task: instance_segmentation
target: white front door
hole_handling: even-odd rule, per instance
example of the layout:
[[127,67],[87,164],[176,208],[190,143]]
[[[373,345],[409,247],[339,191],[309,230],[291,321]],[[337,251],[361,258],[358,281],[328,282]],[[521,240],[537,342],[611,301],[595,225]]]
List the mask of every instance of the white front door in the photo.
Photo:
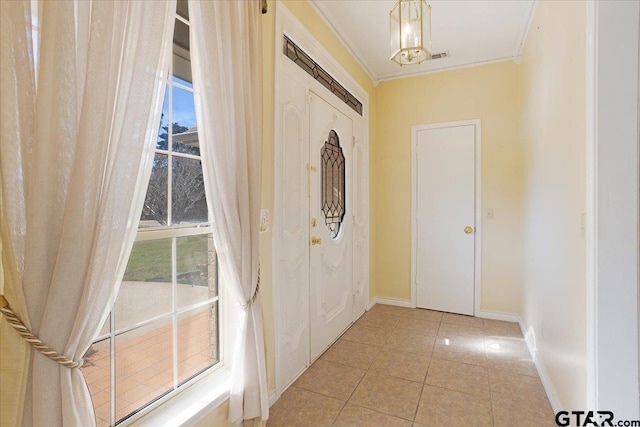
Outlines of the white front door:
[[352,287],[352,236],[353,232],[352,191],[351,178],[353,127],[352,120],[311,91],[310,95],[309,196],[310,252],[310,354],[312,362],[352,323],[353,292]]
[[415,275],[418,307],[469,315],[474,315],[475,206],[475,125],[419,129],[415,138],[415,217],[416,234]]
[[307,367],[309,356],[308,350],[309,292],[309,240],[307,178],[308,146],[307,107],[307,91],[305,87],[282,75],[280,84],[281,110],[281,140],[285,148],[277,158],[278,176],[275,188],[278,193],[278,210],[281,214],[277,217],[280,246],[277,268],[280,288],[275,298],[279,305],[278,316],[279,327],[278,348],[278,385],[283,388],[293,381]]

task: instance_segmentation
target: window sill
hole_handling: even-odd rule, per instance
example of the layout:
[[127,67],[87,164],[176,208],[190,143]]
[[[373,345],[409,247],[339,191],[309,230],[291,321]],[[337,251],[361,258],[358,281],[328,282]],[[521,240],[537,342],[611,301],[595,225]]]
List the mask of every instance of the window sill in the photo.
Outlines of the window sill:
[[160,402],[154,407],[149,408],[144,414],[128,423],[124,422],[119,426],[142,427],[157,427],[161,426],[172,427],[186,425],[193,425],[227,400],[229,396],[231,372],[230,367],[223,367],[222,369],[214,370],[185,388],[176,392],[176,394],[168,396],[166,400]]

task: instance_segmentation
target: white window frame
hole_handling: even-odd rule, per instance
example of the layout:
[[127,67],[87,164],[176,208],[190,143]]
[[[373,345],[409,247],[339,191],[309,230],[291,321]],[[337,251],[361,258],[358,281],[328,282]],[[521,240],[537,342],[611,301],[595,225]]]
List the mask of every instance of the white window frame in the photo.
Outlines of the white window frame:
[[[171,311],[120,329],[116,330],[114,316],[109,316],[110,327],[109,332],[95,338],[93,343],[109,339],[110,351],[110,426],[117,422],[115,411],[116,404],[115,383],[115,351],[116,337],[161,319],[171,318],[173,326],[173,390],[124,419],[116,426],[173,426],[196,422],[204,417],[212,410],[228,399],[230,387],[232,353],[237,321],[240,308],[227,297],[227,289],[217,282],[217,296],[198,303],[179,308],[176,306],[175,283],[172,283],[174,291],[173,306]],[[178,350],[176,328],[179,315],[217,302],[218,362],[180,385],[177,375],[177,354]],[[167,225],[138,229],[135,242],[213,234],[211,222],[198,224],[180,224],[172,225],[171,210],[167,214]],[[176,153],[171,150],[173,143],[172,129],[173,121],[173,91],[170,89],[168,99],[168,141],[167,150],[154,148],[154,154],[166,155],[170,166],[174,157],[201,160],[201,156],[184,153]],[[173,64],[163,82],[166,88],[170,86],[196,94],[194,90],[173,80]],[[167,200],[169,204],[172,199],[172,173],[167,173]],[[172,269],[176,262],[175,240],[172,240]],[[189,21],[176,13],[174,18],[189,26]],[[175,270],[172,276],[175,280]]]

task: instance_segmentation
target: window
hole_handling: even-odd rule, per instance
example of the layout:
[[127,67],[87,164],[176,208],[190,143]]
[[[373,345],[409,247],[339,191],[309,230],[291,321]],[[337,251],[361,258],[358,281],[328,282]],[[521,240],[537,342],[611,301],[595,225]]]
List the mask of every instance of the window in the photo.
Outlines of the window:
[[189,48],[189,19],[187,5],[185,1],[178,1],[174,32],[172,67],[167,81],[160,128],[158,133],[153,166],[136,239],[115,305],[99,336],[84,357],[85,363],[82,368],[92,397],[98,426],[117,425],[180,387],[199,374],[220,362],[219,308],[217,259],[209,223],[201,163],[192,84]]
[[362,103],[336,80],[323,68],[316,62],[303,50],[284,34],[283,36],[283,53],[296,64],[341,100],[352,109],[362,116],[363,114],[363,107]]
[[345,158],[341,147],[338,135],[334,130],[331,130],[325,143],[321,150],[321,199],[322,213],[325,219],[325,223],[329,229],[330,234],[333,239],[337,238],[344,218],[346,202],[345,187]]

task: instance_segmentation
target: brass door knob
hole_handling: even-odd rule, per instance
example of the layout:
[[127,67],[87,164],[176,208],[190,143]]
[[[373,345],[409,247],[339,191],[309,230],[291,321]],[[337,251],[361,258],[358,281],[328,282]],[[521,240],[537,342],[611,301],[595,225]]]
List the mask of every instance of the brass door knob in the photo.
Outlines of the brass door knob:
[[469,226],[467,226],[464,228],[464,232],[467,234],[471,234],[474,230],[473,227]]
[[320,238],[313,236],[311,239],[311,244],[314,245],[320,245],[322,242],[321,238]]

